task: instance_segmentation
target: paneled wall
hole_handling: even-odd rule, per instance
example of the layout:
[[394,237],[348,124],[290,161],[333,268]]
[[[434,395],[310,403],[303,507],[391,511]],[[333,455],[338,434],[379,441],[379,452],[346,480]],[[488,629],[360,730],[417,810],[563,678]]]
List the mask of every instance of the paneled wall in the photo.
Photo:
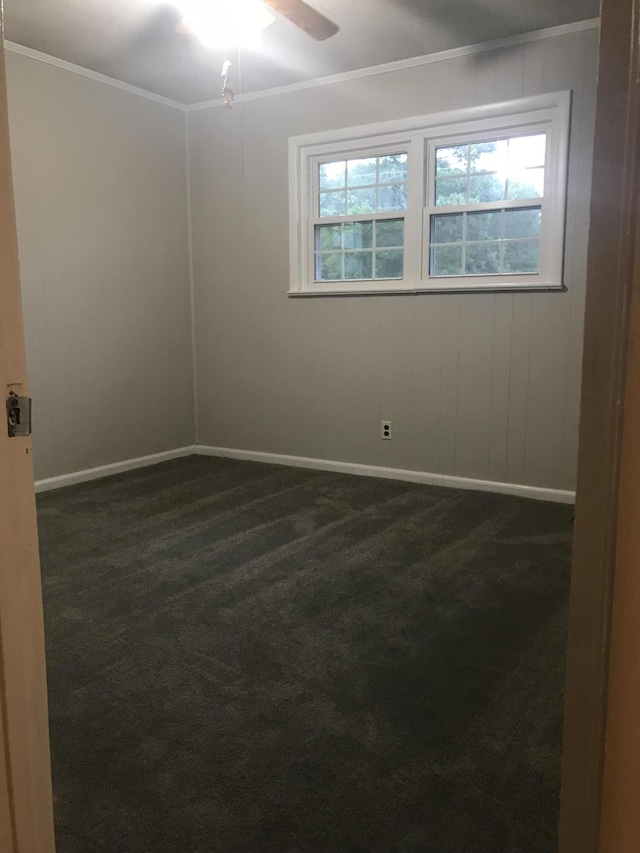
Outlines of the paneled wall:
[[[597,60],[598,30],[587,30],[391,73],[244,102],[231,111],[215,108],[189,113],[200,443],[208,445],[337,460],[558,489],[575,489],[586,256]],[[290,136],[568,89],[573,91],[565,265],[566,293],[428,295],[291,299],[286,296],[289,276],[287,142]],[[393,441],[380,440],[380,419],[393,419]]]
[[[34,460],[38,480],[193,444],[194,434],[187,214],[184,114],[178,110],[11,52],[6,54],[13,170],[26,332],[28,371],[34,402]],[[187,400],[176,415],[172,400]]]

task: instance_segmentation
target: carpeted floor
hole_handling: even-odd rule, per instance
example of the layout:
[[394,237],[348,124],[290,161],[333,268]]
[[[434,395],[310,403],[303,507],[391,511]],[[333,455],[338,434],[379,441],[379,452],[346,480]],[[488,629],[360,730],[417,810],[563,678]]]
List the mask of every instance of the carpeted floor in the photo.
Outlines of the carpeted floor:
[[555,851],[572,508],[510,497],[228,460],[192,457],[42,495],[38,499],[44,588],[58,853],[528,853]]

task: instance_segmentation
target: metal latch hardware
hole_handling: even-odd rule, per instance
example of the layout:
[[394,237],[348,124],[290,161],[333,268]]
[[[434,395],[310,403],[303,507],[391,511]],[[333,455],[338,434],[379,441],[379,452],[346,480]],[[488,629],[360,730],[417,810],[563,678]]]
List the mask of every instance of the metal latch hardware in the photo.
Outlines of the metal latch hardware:
[[19,437],[31,435],[31,417],[32,401],[30,397],[16,395],[13,391],[9,395],[6,399],[7,422],[8,434],[9,437]]

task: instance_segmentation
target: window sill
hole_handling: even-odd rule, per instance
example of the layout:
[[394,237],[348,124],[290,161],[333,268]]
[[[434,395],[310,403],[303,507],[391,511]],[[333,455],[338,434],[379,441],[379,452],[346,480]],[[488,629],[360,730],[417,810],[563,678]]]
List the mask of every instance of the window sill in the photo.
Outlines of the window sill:
[[567,286],[561,283],[553,283],[519,284],[511,282],[501,285],[482,285],[470,284],[465,286],[458,283],[449,285],[442,284],[412,288],[408,287],[400,287],[384,289],[364,289],[346,288],[340,289],[334,288],[330,289],[320,288],[315,289],[289,290],[287,295],[294,298],[301,297],[356,296],[424,295],[430,294],[495,293],[499,292],[514,293],[537,292],[567,292]]

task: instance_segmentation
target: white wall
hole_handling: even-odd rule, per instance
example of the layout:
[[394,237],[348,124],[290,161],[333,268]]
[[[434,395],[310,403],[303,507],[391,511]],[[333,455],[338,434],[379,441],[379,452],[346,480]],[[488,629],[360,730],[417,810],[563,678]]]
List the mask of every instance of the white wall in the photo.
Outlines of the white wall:
[[[188,113],[189,124],[200,442],[206,445],[377,465],[565,490],[574,489],[598,32],[589,30],[540,39],[523,45],[241,103],[231,112],[216,107]],[[7,54],[11,136],[30,381],[35,403],[34,455],[39,479],[182,447],[194,441],[184,120],[182,111],[14,53]],[[567,293],[433,295],[288,299],[288,215],[287,146],[288,136],[568,89],[573,91],[566,258]],[[378,435],[381,417],[394,420],[394,441],[384,443]],[[183,402],[178,414],[172,406],[177,394]]]
[[[34,401],[34,458],[38,480],[194,443],[194,433],[186,191],[184,114],[178,110],[11,52],[6,54],[13,167],[30,386]],[[173,407],[178,397],[184,401],[177,412]]]
[[[598,31],[588,30],[400,71],[249,101],[230,111],[214,108],[189,113],[200,443],[208,445],[321,458],[569,490],[575,485],[589,196],[595,100]],[[294,135],[498,101],[572,88],[573,94],[566,247],[566,293],[474,294],[288,299],[288,246],[287,139]],[[390,443],[379,439],[380,418],[393,419],[394,437]]]

